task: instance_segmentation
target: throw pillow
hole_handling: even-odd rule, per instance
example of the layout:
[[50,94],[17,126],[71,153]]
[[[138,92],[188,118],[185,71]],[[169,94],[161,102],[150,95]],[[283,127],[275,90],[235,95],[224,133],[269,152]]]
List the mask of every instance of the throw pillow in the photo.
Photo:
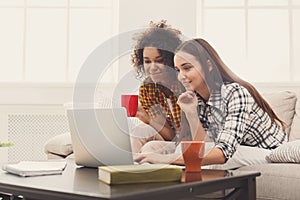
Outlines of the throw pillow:
[[61,134],[49,139],[46,143],[44,148],[46,153],[51,153],[59,155],[66,156],[72,153],[73,151],[71,139],[70,133],[69,132],[67,133]]
[[300,121],[300,92],[297,92],[297,99],[295,111],[295,115],[293,119],[290,135],[289,139],[290,141],[299,140],[300,138],[300,125],[299,127]]
[[263,93],[262,95],[268,102],[280,119],[284,121],[285,122],[287,126],[286,132],[289,136],[290,130],[290,126],[291,126],[295,111],[295,106],[297,98],[295,93],[287,91],[282,91],[284,92]]
[[284,144],[283,144],[274,150],[268,155],[267,154],[266,159],[270,162],[276,162],[295,163],[300,163],[300,140],[295,140],[297,141],[288,142]]

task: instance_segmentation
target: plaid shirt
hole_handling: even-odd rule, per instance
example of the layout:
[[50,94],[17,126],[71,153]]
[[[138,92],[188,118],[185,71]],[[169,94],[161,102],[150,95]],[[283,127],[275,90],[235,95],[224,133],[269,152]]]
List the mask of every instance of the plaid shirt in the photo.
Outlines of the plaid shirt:
[[281,144],[287,141],[287,136],[280,125],[276,123],[271,124],[271,120],[267,113],[260,108],[246,88],[243,87],[236,83],[222,85],[221,91],[212,91],[209,100],[206,102],[200,95],[196,94],[198,98],[198,113],[200,121],[201,121],[206,132],[215,142],[217,147],[221,149],[228,160],[234,153],[238,144],[250,146],[254,146],[267,149],[273,149],[277,147]]
[[158,115],[162,115],[166,118],[167,122],[170,126],[172,128],[176,130],[180,127],[181,115],[181,110],[178,104],[177,103],[177,95],[181,93],[182,93],[183,89],[180,84],[176,81],[172,85],[170,89],[172,93],[170,94],[168,98],[169,98],[172,106],[172,112],[168,104],[167,99],[167,98],[163,92],[164,86],[150,82],[151,83],[145,82],[140,86],[139,93],[139,100],[142,106],[145,110],[150,116],[152,118],[153,118]]

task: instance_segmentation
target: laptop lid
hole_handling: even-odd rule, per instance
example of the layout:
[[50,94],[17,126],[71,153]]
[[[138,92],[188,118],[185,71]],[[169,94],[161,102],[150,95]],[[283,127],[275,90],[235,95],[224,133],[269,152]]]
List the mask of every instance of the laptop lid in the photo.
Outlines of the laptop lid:
[[133,164],[133,159],[131,149],[130,137],[127,120],[126,110],[123,108],[79,108],[77,109],[68,109],[67,112],[69,123],[74,154],[76,164],[89,167],[96,167],[104,165],[124,165]]

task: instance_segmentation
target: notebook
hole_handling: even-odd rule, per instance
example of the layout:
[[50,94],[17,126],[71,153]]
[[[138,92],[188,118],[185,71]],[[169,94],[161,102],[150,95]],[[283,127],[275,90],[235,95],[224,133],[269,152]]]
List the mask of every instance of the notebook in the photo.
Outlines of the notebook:
[[72,108],[67,110],[67,114],[73,147],[75,161],[77,165],[89,167],[95,167],[109,165],[125,165],[134,164],[131,149],[130,137],[129,132],[126,112],[125,108]]
[[10,173],[25,177],[30,176],[50,175],[61,174],[66,166],[66,161],[20,161],[20,162],[12,164],[7,164],[2,166],[2,169]]

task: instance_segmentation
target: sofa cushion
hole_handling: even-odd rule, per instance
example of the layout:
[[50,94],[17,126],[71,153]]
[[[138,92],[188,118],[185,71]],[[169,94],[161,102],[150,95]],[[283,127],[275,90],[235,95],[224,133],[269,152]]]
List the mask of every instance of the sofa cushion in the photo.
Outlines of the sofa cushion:
[[283,144],[274,150],[268,155],[266,157],[267,160],[271,162],[276,162],[295,163],[300,163],[300,140],[295,140],[297,141],[288,142],[284,144]]
[[264,93],[262,95],[268,102],[275,112],[279,118],[285,122],[287,126],[286,131],[286,132],[289,136],[290,132],[293,118],[294,117],[296,100],[297,100],[296,95],[295,93],[287,91],[283,91],[285,92]]
[[44,147],[46,153],[50,153],[58,155],[66,156],[72,153],[73,151],[71,139],[69,131],[68,133],[61,134],[49,139],[46,143]]
[[295,113],[293,121],[291,128],[290,136],[289,139],[290,141],[297,140],[297,139],[300,140],[300,92],[298,92],[297,95],[297,100],[296,104]]
[[238,168],[244,166],[259,164],[265,164],[269,162],[266,160],[266,156],[270,154],[271,150],[256,147],[252,147],[243,145],[238,145],[236,151],[231,158],[227,160],[228,161],[224,164],[219,164],[203,166],[202,168],[205,169],[219,169],[226,170]]
[[261,176],[257,177],[256,187],[257,189],[257,200],[265,199],[269,199],[286,200],[286,199],[293,200],[299,199],[300,195],[299,184],[300,186],[300,164],[296,164],[290,163],[292,164],[276,163],[269,163],[271,164],[266,164],[246,166],[238,169],[238,170],[243,171],[256,171],[261,172]]

